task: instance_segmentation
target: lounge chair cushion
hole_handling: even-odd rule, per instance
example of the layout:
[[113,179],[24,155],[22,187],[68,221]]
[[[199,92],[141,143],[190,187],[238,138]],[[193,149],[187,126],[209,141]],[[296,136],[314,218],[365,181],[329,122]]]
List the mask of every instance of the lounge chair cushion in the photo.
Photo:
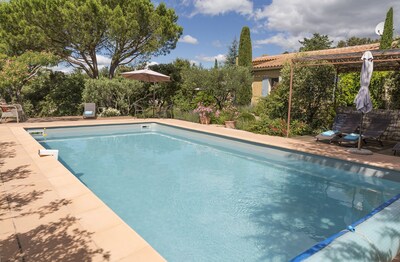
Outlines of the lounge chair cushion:
[[330,131],[326,131],[322,133],[321,134],[321,135],[326,136],[331,136],[337,133],[338,133],[338,131],[328,130]]
[[11,110],[11,108],[6,106],[0,106],[2,110],[2,112],[10,112]]
[[351,141],[355,141],[359,139],[359,134],[351,133],[343,137],[343,140]]

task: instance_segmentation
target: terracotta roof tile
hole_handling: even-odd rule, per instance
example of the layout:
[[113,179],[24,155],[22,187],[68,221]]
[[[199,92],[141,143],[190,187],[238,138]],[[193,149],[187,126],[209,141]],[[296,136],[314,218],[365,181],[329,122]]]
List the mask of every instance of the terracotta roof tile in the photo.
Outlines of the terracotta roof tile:
[[340,48],[329,49],[312,51],[283,54],[280,55],[264,56],[253,59],[253,69],[274,68],[282,68],[285,62],[294,57],[300,54],[308,56],[321,55],[329,55],[347,53],[357,52],[361,52],[369,50],[375,50],[379,49],[379,43],[370,44]]

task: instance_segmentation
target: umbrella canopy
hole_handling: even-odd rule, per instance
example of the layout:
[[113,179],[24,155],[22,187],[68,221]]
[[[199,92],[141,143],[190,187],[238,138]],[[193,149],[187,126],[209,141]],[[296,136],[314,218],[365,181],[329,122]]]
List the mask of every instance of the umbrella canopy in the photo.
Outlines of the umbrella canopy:
[[363,119],[364,114],[370,112],[372,109],[372,103],[369,92],[369,86],[373,70],[373,57],[371,51],[366,51],[361,58],[363,61],[361,72],[360,82],[361,86],[359,91],[354,101],[356,105],[357,110],[361,112],[361,116],[360,131],[358,145],[358,150],[361,150],[362,131]]
[[354,101],[356,105],[357,110],[361,111],[363,113],[367,113],[371,111],[372,109],[372,104],[369,92],[369,86],[373,70],[373,57],[371,52],[370,51],[366,51],[363,55],[361,59],[363,60],[360,83],[361,85],[360,89]]
[[151,82],[155,83],[156,82],[169,82],[171,81],[169,76],[165,75],[149,69],[145,69],[141,70],[137,70],[123,73],[120,74],[124,77],[130,79],[138,80],[147,82]]

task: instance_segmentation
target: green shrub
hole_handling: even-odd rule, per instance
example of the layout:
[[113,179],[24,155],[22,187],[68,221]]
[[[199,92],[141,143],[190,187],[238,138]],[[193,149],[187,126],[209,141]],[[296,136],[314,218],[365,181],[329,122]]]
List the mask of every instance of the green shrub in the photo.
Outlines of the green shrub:
[[[85,87],[82,93],[83,100],[86,102],[94,102],[98,107],[115,108],[123,115],[133,114],[134,108],[134,103],[139,101],[142,102],[146,101],[145,97],[149,96],[148,91],[141,82],[133,80],[120,78],[109,79],[105,78],[98,79],[87,79],[85,82]],[[144,106],[148,106],[148,103],[140,103]]]
[[191,111],[182,110],[178,108],[174,109],[174,118],[177,119],[188,121],[190,122],[199,123],[199,116],[198,114]]
[[[271,119],[267,117],[262,117],[261,119],[252,123],[246,130],[249,131],[261,134],[264,134],[276,136],[282,136],[282,137],[286,136],[287,127],[287,123],[285,119],[278,118],[274,119]],[[309,134],[311,129],[306,123],[298,120],[295,120],[291,122],[290,136],[293,136]]]
[[250,126],[248,131],[255,132],[255,133],[271,135],[278,136],[286,136],[286,127],[287,129],[286,121],[283,119],[272,119],[265,117],[264,117]]
[[84,87],[84,77],[81,73],[65,74],[61,72],[42,72],[40,75],[26,86],[23,91],[24,101],[24,109],[27,115],[31,117],[61,116],[82,115],[82,98],[81,94]]
[[240,113],[237,119],[239,122],[239,120],[242,121],[246,121],[251,122],[256,120],[255,116],[254,115],[250,113],[244,112],[245,113]]
[[[299,65],[294,68],[293,88],[291,110],[291,120],[298,120],[306,123],[316,129],[327,125],[335,114],[334,102],[333,100],[335,88],[334,82],[335,72],[334,67],[325,65],[309,67]],[[255,111],[261,117],[265,117],[271,119],[286,119],[288,112],[288,105],[290,81],[291,69],[287,63],[281,71],[282,81],[271,92],[267,97],[260,99]]]
[[252,126],[256,121],[256,119],[254,115],[250,113],[246,112],[242,112],[238,117],[236,121],[236,128],[242,130],[249,130],[250,126]]
[[112,108],[108,108],[104,110],[100,115],[102,117],[107,117],[120,116],[121,114],[119,110]]
[[306,123],[299,120],[295,120],[291,122],[290,129],[290,136],[298,136],[311,134],[313,130],[310,126],[306,124]]

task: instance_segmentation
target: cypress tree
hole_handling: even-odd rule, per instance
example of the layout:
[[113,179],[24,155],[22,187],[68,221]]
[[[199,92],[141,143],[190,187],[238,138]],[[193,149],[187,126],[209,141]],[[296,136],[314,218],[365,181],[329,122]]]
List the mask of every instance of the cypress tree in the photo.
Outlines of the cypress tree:
[[[252,48],[250,34],[250,29],[247,27],[243,27],[241,32],[239,44],[238,61],[238,65],[248,68],[250,70],[252,66]],[[252,95],[252,89],[251,85],[243,85],[237,90],[236,97],[236,101],[235,99],[236,104],[242,105],[246,105],[250,104]]]
[[393,39],[393,8],[391,7],[387,13],[385,22],[384,26],[384,30],[380,41],[380,49],[390,49]]
[[249,27],[246,26],[242,28],[242,29],[240,37],[239,50],[239,54],[238,65],[241,66],[251,67],[252,65],[252,47],[250,35],[250,31]]
[[214,68],[217,69],[218,69],[218,63],[217,59],[215,59]]

